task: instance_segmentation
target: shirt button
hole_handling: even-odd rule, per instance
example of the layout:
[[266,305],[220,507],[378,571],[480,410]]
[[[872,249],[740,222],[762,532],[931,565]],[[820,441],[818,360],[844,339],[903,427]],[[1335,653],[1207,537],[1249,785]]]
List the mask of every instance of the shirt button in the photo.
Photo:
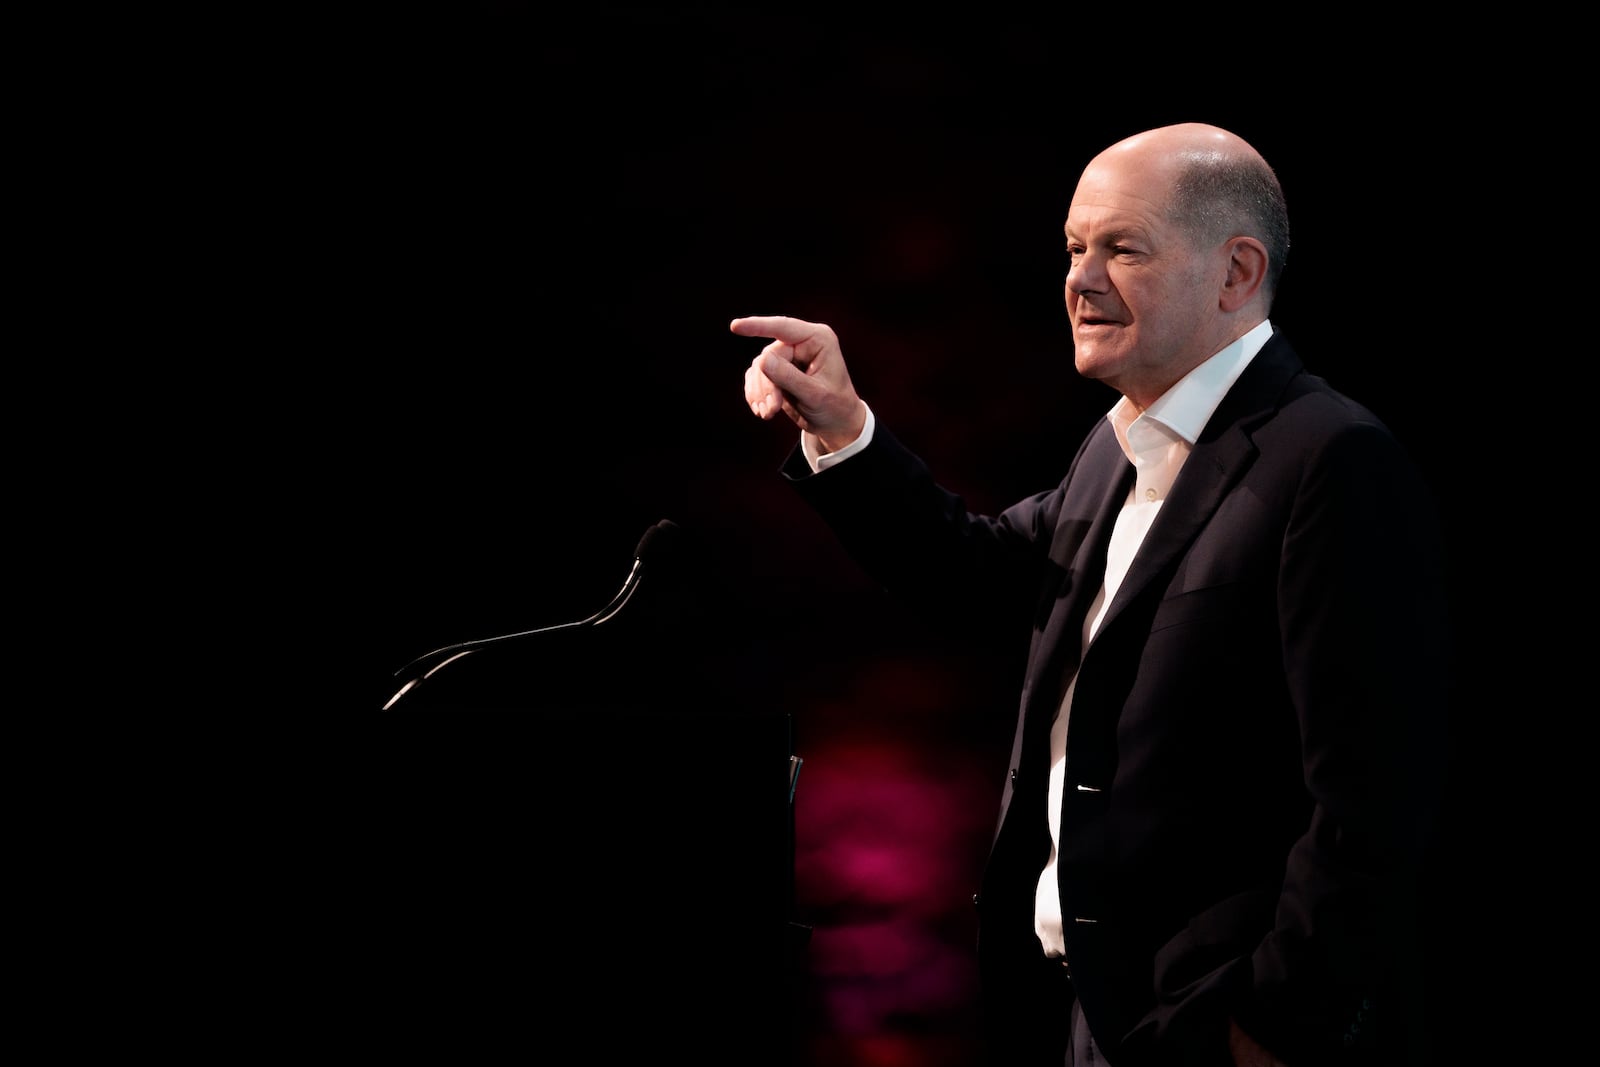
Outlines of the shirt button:
[[1145,495],[1148,501],[1154,501],[1157,495],[1155,488],[1147,488]]

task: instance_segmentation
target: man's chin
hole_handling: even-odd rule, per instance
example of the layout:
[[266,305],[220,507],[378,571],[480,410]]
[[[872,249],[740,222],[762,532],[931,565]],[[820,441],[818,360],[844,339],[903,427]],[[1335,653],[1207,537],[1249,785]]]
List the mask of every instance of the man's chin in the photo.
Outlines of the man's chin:
[[1082,377],[1094,380],[1105,380],[1114,373],[1115,362],[1101,345],[1080,342],[1074,349],[1074,363],[1077,373]]

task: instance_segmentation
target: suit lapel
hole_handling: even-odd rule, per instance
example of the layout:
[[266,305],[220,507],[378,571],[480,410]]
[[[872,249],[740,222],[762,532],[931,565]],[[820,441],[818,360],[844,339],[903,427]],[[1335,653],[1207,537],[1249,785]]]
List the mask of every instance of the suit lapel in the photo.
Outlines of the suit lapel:
[[1037,641],[1027,677],[1028,697],[1024,711],[1031,729],[1047,731],[1063,695],[1065,682],[1078,667],[1083,621],[1103,582],[1107,553],[1115,518],[1133,484],[1134,471],[1107,424],[1102,422],[1072,475],[1058,518],[1049,559],[1060,574]]
[[1097,632],[1097,639],[1113,628],[1117,617],[1185,552],[1253,461],[1257,452],[1252,437],[1253,430],[1274,413],[1287,381],[1302,369],[1297,356],[1276,332],[1222,399],[1185,462],[1166,500],[1140,547]]

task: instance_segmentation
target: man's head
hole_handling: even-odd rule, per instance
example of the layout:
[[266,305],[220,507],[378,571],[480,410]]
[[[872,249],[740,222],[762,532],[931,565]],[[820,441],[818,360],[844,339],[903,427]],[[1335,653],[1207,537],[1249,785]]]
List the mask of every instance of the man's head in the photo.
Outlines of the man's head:
[[1118,142],[1094,157],[1082,173],[1064,227],[1072,264],[1067,276],[1065,299],[1073,330],[1076,369],[1084,376],[1106,382],[1143,409],[1201,362],[1266,319],[1289,248],[1288,219],[1282,191],[1270,166],[1249,144],[1226,130],[1204,124],[1188,123],[1151,129]]

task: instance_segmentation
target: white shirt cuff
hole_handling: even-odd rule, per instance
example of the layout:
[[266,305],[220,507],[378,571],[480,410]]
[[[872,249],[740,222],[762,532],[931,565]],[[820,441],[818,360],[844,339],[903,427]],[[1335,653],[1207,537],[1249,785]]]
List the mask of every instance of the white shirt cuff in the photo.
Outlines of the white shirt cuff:
[[801,445],[803,453],[814,473],[822,471],[847,459],[863,450],[871,442],[876,424],[870,406],[866,406],[866,415],[863,429],[858,438],[843,448],[829,453],[820,453],[816,435],[803,432],[801,438]]

